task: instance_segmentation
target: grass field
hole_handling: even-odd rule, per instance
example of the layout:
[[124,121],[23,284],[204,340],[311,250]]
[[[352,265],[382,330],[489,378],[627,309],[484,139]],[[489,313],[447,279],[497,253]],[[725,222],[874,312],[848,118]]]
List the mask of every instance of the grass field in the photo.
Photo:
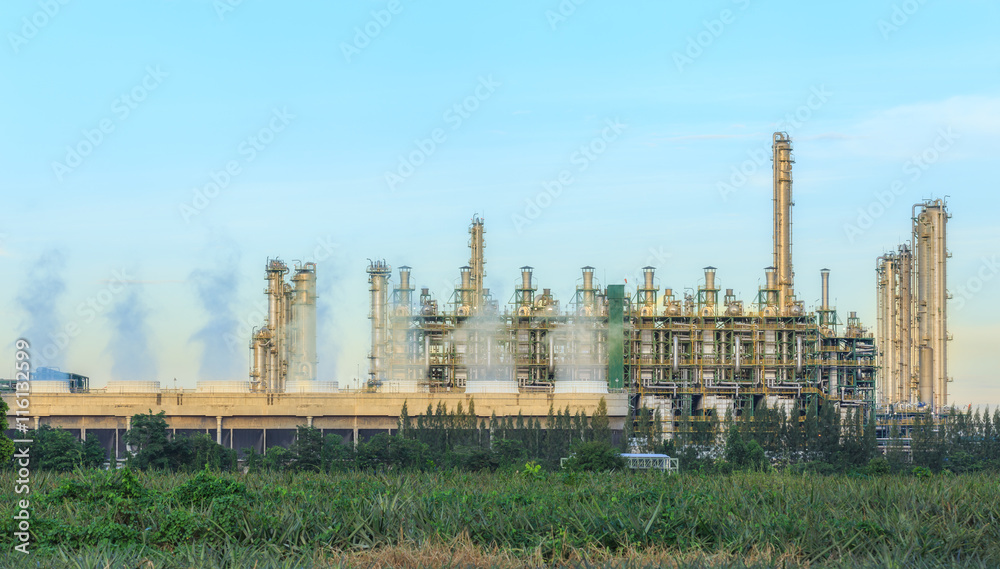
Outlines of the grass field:
[[[796,476],[779,474],[739,474],[707,477],[633,472],[600,474],[523,473],[293,474],[220,475],[204,472],[197,475],[91,471],[63,475],[41,474],[32,481],[31,507],[32,554],[5,554],[3,565],[41,567],[417,567],[530,567],[548,565],[630,567],[1000,567],[1000,484],[990,475],[899,477]],[[15,503],[13,472],[0,474],[2,543],[6,552],[13,547]]]

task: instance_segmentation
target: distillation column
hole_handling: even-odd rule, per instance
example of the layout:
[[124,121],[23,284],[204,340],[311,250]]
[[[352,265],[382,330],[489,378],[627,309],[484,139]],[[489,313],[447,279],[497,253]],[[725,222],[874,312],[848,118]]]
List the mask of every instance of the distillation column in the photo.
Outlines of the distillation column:
[[790,305],[794,300],[793,282],[791,224],[792,208],[792,167],[791,142],[787,132],[778,132],[773,134],[773,198],[774,212],[773,216],[774,228],[773,237],[774,241],[773,264],[777,272],[778,300],[778,310],[781,315],[787,315],[791,313]]
[[317,358],[316,339],[316,263],[308,263],[297,269],[292,279],[294,286],[291,299],[291,324],[289,328],[289,367],[288,380],[301,381],[311,381],[316,379]]
[[286,287],[283,276],[289,271],[284,262],[276,259],[269,260],[266,271],[268,284],[268,327],[271,332],[271,345],[268,356],[268,375],[263,385],[268,392],[277,392],[281,390],[287,370],[287,319],[288,313]]
[[388,322],[387,303],[387,292],[388,280],[391,274],[391,267],[383,261],[371,261],[367,271],[369,275],[371,307],[370,315],[371,323],[371,346],[369,382],[376,385],[380,384],[385,380],[386,364],[386,354]]
[[896,392],[897,402],[915,402],[917,398],[917,386],[914,372],[916,343],[914,339],[913,284],[913,273],[914,261],[912,253],[906,244],[900,246],[896,258],[896,263],[898,290],[895,300],[897,308],[896,330],[894,334],[898,365]]
[[935,411],[941,411],[947,404],[947,389],[946,262],[947,258],[946,241],[946,226],[948,214],[943,200],[934,200],[915,205],[922,210],[913,217],[913,245],[916,255],[917,296],[916,301],[918,334],[919,372],[919,385],[920,401],[931,404]]
[[880,404],[899,403],[904,381],[900,374],[901,371],[899,357],[902,346],[897,336],[899,329],[899,313],[897,299],[897,257],[892,253],[879,257],[877,266],[878,306],[878,346],[881,368],[879,387]]
[[469,266],[471,270],[472,308],[472,314],[479,314],[482,310],[485,297],[484,291],[485,263],[484,250],[485,244],[484,235],[485,231],[483,219],[475,216],[469,229],[470,237],[470,247],[471,253]]

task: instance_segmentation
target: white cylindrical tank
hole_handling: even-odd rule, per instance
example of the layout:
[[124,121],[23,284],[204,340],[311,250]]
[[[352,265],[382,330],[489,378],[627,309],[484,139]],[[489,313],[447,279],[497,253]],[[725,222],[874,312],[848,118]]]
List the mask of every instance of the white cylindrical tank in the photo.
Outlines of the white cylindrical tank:
[[71,392],[69,380],[54,379],[50,380],[31,380],[30,385],[30,393],[69,393]]
[[316,332],[316,275],[314,263],[307,263],[298,269],[293,277],[294,288],[292,296],[292,316],[289,328],[290,346],[288,381],[307,381],[315,379],[317,363]]
[[476,393],[497,393],[518,394],[518,383],[514,380],[471,380],[466,382],[466,386],[465,393],[469,394]]
[[554,393],[558,394],[577,393],[600,394],[608,394],[607,381],[579,380],[559,380],[554,383]]
[[250,391],[250,385],[248,381],[228,380],[203,380],[197,382],[196,391],[202,393],[246,393]]
[[334,393],[338,392],[338,382],[303,380],[290,380],[286,382],[285,393]]
[[106,391],[109,393],[157,393],[160,389],[160,381],[124,380],[110,380],[107,384]]

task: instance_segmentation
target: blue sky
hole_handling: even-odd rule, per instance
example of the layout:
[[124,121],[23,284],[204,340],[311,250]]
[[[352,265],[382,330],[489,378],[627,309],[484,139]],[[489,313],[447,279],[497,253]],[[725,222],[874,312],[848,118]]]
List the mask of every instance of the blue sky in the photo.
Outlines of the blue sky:
[[535,266],[538,283],[567,303],[583,265],[594,265],[601,283],[636,281],[642,266],[655,265],[660,287],[696,287],[706,265],[717,266],[719,284],[751,302],[771,260],[771,193],[769,139],[776,128],[789,130],[795,146],[794,256],[797,293],[810,306],[819,300],[819,269],[832,269],[832,292],[842,316],[855,309],[870,328],[875,326],[874,259],[908,237],[911,203],[947,196],[953,218],[949,225],[951,312],[951,389],[955,403],[1000,403],[994,335],[1000,318],[998,198],[995,170],[1000,124],[1000,7],[994,2],[847,1],[827,4],[730,0],[689,3],[649,1],[416,2],[202,2],[82,3],[6,1],[0,19],[0,118],[0,182],[5,204],[0,210],[0,344],[13,362],[13,340],[31,330],[56,365],[90,376],[97,387],[115,377],[158,379],[166,385],[193,386],[197,378],[246,377],[249,326],[260,324],[265,259],[319,261],[321,375],[348,384],[367,365],[367,258],[412,266],[416,286],[428,286],[442,299],[468,258],[466,229],[474,213],[487,219],[487,285],[506,303],[523,264]]

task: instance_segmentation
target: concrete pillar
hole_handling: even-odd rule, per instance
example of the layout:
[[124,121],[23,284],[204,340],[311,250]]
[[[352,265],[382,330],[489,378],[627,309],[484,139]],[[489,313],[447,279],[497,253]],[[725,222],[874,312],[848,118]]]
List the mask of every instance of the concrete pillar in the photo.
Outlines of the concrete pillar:
[[126,419],[126,431],[130,431],[131,429],[131,416],[127,416]]
[[260,454],[266,454],[266,428],[267,427],[263,428],[262,443],[262,453]]
[[311,416],[307,416],[307,425],[308,427],[312,427],[313,425],[313,417]]
[[81,442],[85,442],[86,440],[86,428],[87,427],[83,426],[81,427],[81,431],[80,438]]
[[353,440],[354,448],[357,449],[358,443],[358,432],[359,434],[357,414],[356,413],[354,417],[353,436]]
[[35,417],[34,415],[34,429],[37,430],[39,429],[40,423],[40,417],[36,415]]
[[217,416],[217,435],[216,440],[217,444],[222,445],[222,416]]

